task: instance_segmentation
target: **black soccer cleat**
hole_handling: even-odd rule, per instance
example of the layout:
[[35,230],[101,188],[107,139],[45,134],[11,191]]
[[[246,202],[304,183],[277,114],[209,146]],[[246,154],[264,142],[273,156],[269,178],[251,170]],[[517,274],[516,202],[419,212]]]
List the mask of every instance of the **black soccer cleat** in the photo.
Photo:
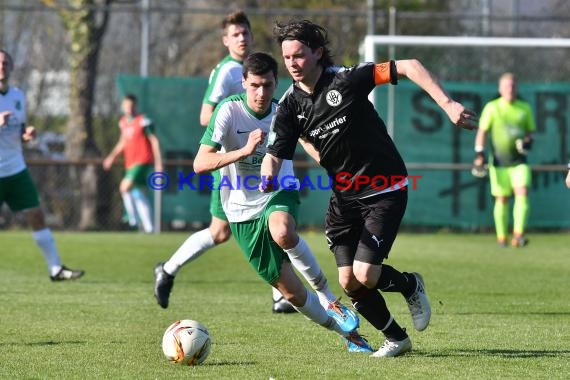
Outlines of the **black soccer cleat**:
[[169,299],[170,294],[172,289],[174,280],[174,276],[171,275],[165,272],[163,268],[163,262],[160,262],[155,266],[154,271],[155,276],[154,295],[158,304],[165,309],[168,307]]
[[79,278],[83,276],[85,272],[83,271],[85,270],[76,270],[70,269],[65,266],[62,266],[58,273],[53,276],[50,276],[51,281],[61,281],[74,280]]

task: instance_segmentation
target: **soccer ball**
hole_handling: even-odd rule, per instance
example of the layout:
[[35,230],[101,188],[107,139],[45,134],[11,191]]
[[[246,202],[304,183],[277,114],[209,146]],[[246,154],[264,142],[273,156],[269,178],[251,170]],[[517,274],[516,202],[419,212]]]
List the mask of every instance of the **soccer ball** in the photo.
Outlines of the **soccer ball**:
[[190,366],[202,363],[209,355],[211,348],[211,340],[206,327],[197,321],[185,319],[177,321],[171,324],[166,330],[163,336],[162,345],[163,352],[167,359],[172,362]]

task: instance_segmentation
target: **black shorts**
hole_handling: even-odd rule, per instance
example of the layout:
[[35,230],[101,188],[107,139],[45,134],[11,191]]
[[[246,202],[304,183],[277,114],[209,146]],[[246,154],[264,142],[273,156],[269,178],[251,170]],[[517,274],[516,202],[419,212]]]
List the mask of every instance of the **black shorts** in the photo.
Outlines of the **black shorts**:
[[325,222],[325,233],[331,250],[335,256],[337,267],[352,266],[355,260],[379,266],[385,258],[387,258],[396,236],[407,205],[407,188],[358,200],[345,201],[333,194],[330,200]]

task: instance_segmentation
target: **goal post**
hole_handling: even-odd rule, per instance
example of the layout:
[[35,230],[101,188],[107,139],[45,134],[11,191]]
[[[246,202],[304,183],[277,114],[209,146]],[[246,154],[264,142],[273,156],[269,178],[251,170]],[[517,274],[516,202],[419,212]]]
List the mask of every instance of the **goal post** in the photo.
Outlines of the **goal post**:
[[[533,215],[529,222],[530,227],[570,228],[568,192],[564,184],[566,165],[570,157],[570,38],[529,38],[369,35],[364,39],[362,49],[364,61],[377,63],[395,59],[419,59],[442,83],[453,98],[479,114],[488,101],[498,96],[498,79],[503,72],[512,72],[518,77],[518,95],[530,104],[533,111],[537,129],[533,148],[528,157],[533,173],[529,196]],[[378,86],[370,95],[370,99],[386,123],[390,136],[394,139],[411,175],[417,177],[417,192],[410,192],[409,207],[403,222],[421,225],[440,225],[475,229],[484,226],[493,227],[492,212],[493,204],[489,189],[489,181],[475,178],[470,174],[475,134],[452,126],[446,115],[424,91],[410,81],[402,80],[398,86]]]
[[[376,48],[379,46],[384,46],[388,47],[388,53],[386,59],[396,59],[395,54],[395,48],[399,46],[434,47],[452,47],[507,48],[570,48],[570,38],[523,38],[501,37],[433,36],[418,36],[378,35],[366,35],[364,41],[364,60],[367,62],[377,62]],[[387,106],[387,127],[391,136],[393,136],[394,128],[394,89],[390,85],[388,89]],[[369,98],[375,106],[375,91],[371,91]]]

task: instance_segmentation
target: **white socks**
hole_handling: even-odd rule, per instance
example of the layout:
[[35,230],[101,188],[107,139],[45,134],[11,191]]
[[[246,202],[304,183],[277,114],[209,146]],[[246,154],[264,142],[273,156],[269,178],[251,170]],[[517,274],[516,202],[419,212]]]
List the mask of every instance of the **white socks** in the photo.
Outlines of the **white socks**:
[[307,289],[306,288],[307,298],[305,305],[301,307],[295,307],[298,311],[314,322],[326,328],[335,332],[344,337],[348,335],[340,327],[332,317],[328,316],[325,310],[320,303],[318,297],[312,292]]
[[137,223],[135,208],[133,200],[133,198],[130,192],[121,192],[121,195],[128,219],[128,222],[131,227],[136,227]]
[[137,226],[137,214],[143,228],[146,233],[153,233],[153,227],[150,203],[145,194],[139,188],[133,188],[130,192],[121,192],[121,195],[128,219],[129,226]]
[[42,251],[47,264],[50,276],[54,276],[61,270],[62,266],[61,262],[53,237],[49,228],[44,228],[44,229],[31,232],[36,243]]
[[320,303],[325,309],[328,307],[328,303],[336,300],[336,298],[328,286],[327,280],[312,252],[310,248],[303,238],[299,236],[299,242],[294,248],[283,250],[287,253],[292,264],[302,275],[307,280],[311,286],[317,293]]
[[148,199],[144,193],[138,188],[134,188],[130,193],[131,193],[137,213],[141,222],[144,232],[149,233],[153,233],[153,225],[152,221],[150,203]]
[[207,250],[215,245],[215,243],[210,232],[209,227],[193,234],[186,240],[163,266],[163,270],[174,277],[183,265],[194,260],[200,256]]

